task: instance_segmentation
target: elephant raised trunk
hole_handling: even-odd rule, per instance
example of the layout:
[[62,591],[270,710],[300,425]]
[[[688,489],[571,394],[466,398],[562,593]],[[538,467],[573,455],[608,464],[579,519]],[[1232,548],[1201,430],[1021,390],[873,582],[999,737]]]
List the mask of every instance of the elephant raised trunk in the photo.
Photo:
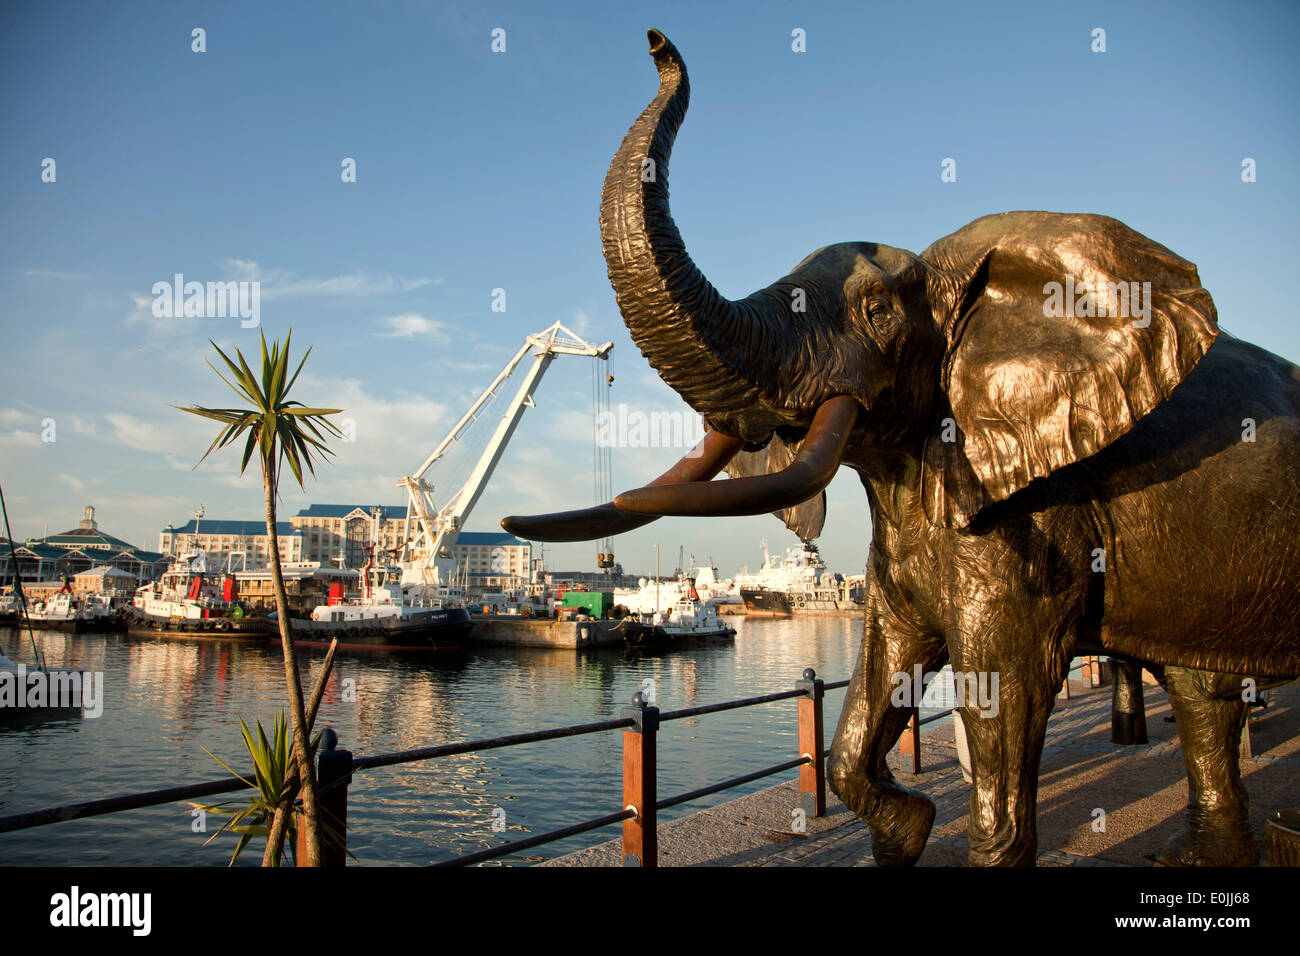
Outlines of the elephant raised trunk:
[[617,302],[634,341],[662,378],[705,418],[729,425],[747,441],[764,441],[778,424],[790,424],[793,416],[776,410],[781,372],[779,364],[786,333],[781,329],[780,300],[758,293],[739,303],[724,298],[693,263],[670,213],[668,197],[668,160],[689,101],[689,82],[684,62],[675,47],[657,30],[649,30],[650,50],[661,78],[658,93],[627,133],[611,164],[603,187],[600,222],[604,254]]
[[[614,157],[604,183],[600,220],[604,253],[618,305],[634,341],[665,381],[705,418],[710,430],[704,442],[653,483],[595,508],[538,516],[508,516],[501,523],[509,532],[535,540],[585,540],[632,530],[664,514],[756,514],[773,511],[806,541],[818,536],[824,517],[823,490],[837,471],[860,409],[860,377],[855,351],[843,348],[845,264],[861,257],[857,249],[807,257],[795,272],[737,302],[725,299],[694,264],[671,216],[668,199],[668,160],[689,101],[689,79],[680,53],[658,30],[647,31],[660,82],[657,94],[630,129]],[[733,479],[720,488],[708,484],[724,467]],[[769,444],[758,455],[742,452],[745,444]]]

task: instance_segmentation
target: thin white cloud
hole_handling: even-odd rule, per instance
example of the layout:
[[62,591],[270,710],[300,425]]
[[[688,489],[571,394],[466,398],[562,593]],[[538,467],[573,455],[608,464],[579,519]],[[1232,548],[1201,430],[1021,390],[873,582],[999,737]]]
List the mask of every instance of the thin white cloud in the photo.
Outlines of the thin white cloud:
[[196,461],[222,427],[219,422],[202,420],[165,407],[159,410],[157,419],[150,421],[122,412],[105,413],[104,417],[113,430],[103,439],[135,450],[159,454],[169,453],[183,455],[192,449]]
[[82,493],[87,490],[87,486],[85,482],[71,475],[60,473],[57,477],[75,492]]
[[171,317],[165,318],[154,316],[152,309],[154,301],[154,296],[136,293],[127,293],[131,306],[124,319],[126,325],[130,326],[143,322],[148,323],[154,332],[163,332],[178,329],[182,323]]
[[5,434],[0,434],[0,445],[11,445],[21,447],[39,447],[42,443],[38,434],[33,432],[20,431],[16,430]]
[[157,451],[157,427],[152,424],[123,413],[109,413],[105,417],[114,430],[112,439],[131,448],[138,450]]
[[60,270],[40,268],[26,268],[23,273],[30,277],[69,281],[89,281],[91,276],[84,274],[68,272]]
[[95,437],[97,433],[97,426],[77,416],[70,416],[67,419],[73,430],[79,434],[89,437]]
[[262,298],[321,295],[370,295],[409,291],[428,285],[442,284],[443,280],[425,277],[409,278],[382,271],[358,270],[352,274],[328,277],[303,277],[284,269],[266,269],[253,260],[227,259],[220,262],[226,278],[238,281],[256,281],[261,283]]
[[381,324],[386,327],[385,337],[396,338],[428,337],[442,344],[448,343],[451,339],[447,333],[450,327],[444,322],[411,312],[407,312],[379,320]]
[[418,393],[402,392],[386,396],[372,393],[357,379],[322,379],[305,373],[297,388],[313,404],[342,408],[344,412],[331,418],[355,440],[350,442],[331,435],[326,442],[337,455],[329,459],[326,472],[318,472],[323,479],[341,469],[351,472],[344,477],[355,479],[354,469],[363,469],[366,475],[373,474],[378,466],[390,475],[390,494],[396,494],[395,480],[429,453],[442,434],[450,415],[446,404],[434,401]]
[[[336,296],[365,296],[403,293],[426,286],[443,284],[444,279],[425,277],[410,278],[384,271],[359,269],[351,274],[326,277],[304,277],[284,269],[268,269],[254,261],[228,257],[219,263],[220,276],[194,274],[184,275],[184,282],[235,281],[259,282],[258,293],[259,301],[270,299],[327,295]],[[131,292],[126,294],[131,304],[124,320],[127,326],[145,322],[158,332],[167,332],[191,326],[189,322],[171,317],[158,317],[153,314],[154,294]],[[171,283],[175,281],[173,274],[158,277],[157,281]]]

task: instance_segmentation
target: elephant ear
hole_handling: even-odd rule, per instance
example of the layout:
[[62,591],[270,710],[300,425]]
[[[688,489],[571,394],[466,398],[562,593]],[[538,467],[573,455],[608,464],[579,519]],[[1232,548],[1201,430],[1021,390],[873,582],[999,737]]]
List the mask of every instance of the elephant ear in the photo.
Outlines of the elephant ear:
[[[743,451],[734,456],[725,468],[730,478],[752,477],[782,471],[792,463],[798,452],[800,442],[788,443],[774,434],[764,447],[756,451]],[[772,513],[803,541],[810,541],[818,537],[823,529],[826,511],[826,491],[822,491],[797,505]]]
[[923,496],[930,521],[951,528],[966,527],[982,508],[1005,499],[1034,480],[1092,455],[1127,433],[1141,418],[1163,402],[1196,365],[1218,335],[1215,305],[1200,283],[1195,266],[1118,221],[1103,216],[1016,212],[982,218],[931,246],[920,255],[932,269],[931,299],[948,343],[943,365],[938,430],[926,440],[922,469]]

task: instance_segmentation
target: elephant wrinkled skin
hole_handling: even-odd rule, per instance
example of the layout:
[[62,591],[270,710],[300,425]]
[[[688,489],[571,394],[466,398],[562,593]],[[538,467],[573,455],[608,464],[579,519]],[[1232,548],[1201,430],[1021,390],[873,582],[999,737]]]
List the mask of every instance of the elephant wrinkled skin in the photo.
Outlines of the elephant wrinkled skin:
[[[916,254],[871,242],[843,243],[817,250],[776,283],[736,302],[724,299],[690,260],[668,207],[668,159],[690,95],[683,59],[661,33],[649,31],[660,90],[628,133],[609,170],[600,207],[604,253],[621,312],[639,349],[712,429],[704,450],[655,482],[596,509],[502,522],[515,533],[547,541],[595,538],[665,514],[778,514],[805,539],[821,532],[825,487],[841,463],[859,472],[873,520],[864,637],[834,741],[828,776],[837,795],[869,824],[878,863],[911,865],[923,850],[936,810],[928,799],[897,784],[885,762],[911,711],[890,701],[898,675],[941,668],[997,679],[996,709],[962,705],[974,776],[969,831],[971,864],[1032,865],[1036,857],[1035,789],[1046,724],[1072,656],[1097,652],[1140,663],[1159,676],[1174,704],[1190,782],[1188,827],[1165,851],[1167,863],[1250,866],[1259,860],[1237,762],[1248,677],[1260,688],[1300,677],[1300,369],[1277,356],[1220,332],[1214,304],[1192,264],[1116,220],[1096,215],[1012,212],[981,218]],[[725,465],[732,480],[706,484]]]

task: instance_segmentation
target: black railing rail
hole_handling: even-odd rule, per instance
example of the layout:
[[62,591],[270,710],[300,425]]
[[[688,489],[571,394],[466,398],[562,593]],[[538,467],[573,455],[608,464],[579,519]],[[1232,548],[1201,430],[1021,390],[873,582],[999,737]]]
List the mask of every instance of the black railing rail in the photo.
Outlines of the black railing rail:
[[577,736],[632,726],[634,722],[630,717],[604,721],[457,743],[408,750],[368,757],[354,758],[353,770],[368,769],[506,747],[567,737]]

